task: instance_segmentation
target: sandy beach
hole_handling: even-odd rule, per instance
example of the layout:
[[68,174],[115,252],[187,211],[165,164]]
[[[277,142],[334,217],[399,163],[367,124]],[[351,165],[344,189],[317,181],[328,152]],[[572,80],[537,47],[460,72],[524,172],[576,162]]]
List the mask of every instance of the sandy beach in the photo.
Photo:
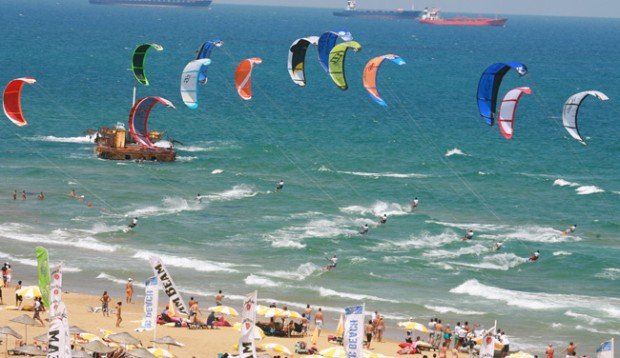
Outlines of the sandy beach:
[[[145,347],[155,346],[150,342],[154,337],[155,333],[157,337],[170,336],[184,344],[184,347],[171,347],[170,351],[178,357],[217,357],[218,353],[236,353],[233,347],[239,340],[240,333],[231,327],[224,327],[213,329],[194,329],[171,327],[159,325],[156,331],[140,332],[134,330],[140,326],[143,308],[141,299],[131,304],[125,304],[125,297],[111,297],[113,303],[123,300],[122,321],[120,328],[115,327],[116,316],[112,314],[108,317],[104,317],[100,312],[94,313],[89,311],[88,307],[100,307],[98,296],[70,292],[62,294],[69,313],[69,325],[77,326],[93,334],[100,335],[102,330],[109,330],[116,333],[127,332],[140,339]],[[25,326],[17,323],[10,322],[11,319],[23,314],[32,315],[33,311],[17,311],[13,305],[15,297],[13,287],[3,288],[4,305],[0,306],[0,323],[9,326],[21,334],[25,335]],[[310,346],[310,334],[306,337],[279,338],[275,337],[266,337],[257,343],[259,347],[264,344],[273,342],[282,344],[294,352],[295,342],[304,341]],[[371,351],[390,356],[396,356],[398,342],[383,339],[383,342],[372,342]],[[33,337],[47,332],[47,327],[35,326],[27,326],[28,340],[26,342],[30,344],[34,343]],[[328,330],[323,330],[317,342],[318,350],[338,345],[327,342],[327,337],[335,333]],[[208,302],[201,302],[202,320],[206,319]],[[15,348],[18,342],[15,338],[8,336],[8,349]],[[237,320],[233,317],[226,317],[232,324]],[[33,300],[25,300],[25,306],[31,305]],[[422,354],[406,355],[412,357],[422,357]],[[259,321],[267,321],[265,317],[257,317]],[[47,311],[42,316],[46,323]],[[277,355],[277,353],[267,351],[266,354]],[[159,306],[159,313],[163,309],[163,305]],[[5,348],[0,355],[5,356]],[[160,301],[165,298],[160,294]],[[168,348],[161,344],[160,348]],[[325,317],[330,320],[334,317]],[[297,354],[291,356],[303,356]]]

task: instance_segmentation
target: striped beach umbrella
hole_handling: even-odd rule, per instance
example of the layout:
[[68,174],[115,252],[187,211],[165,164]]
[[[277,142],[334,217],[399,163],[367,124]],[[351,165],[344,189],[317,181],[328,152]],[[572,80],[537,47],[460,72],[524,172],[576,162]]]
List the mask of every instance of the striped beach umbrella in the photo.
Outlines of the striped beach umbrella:
[[[265,337],[265,333],[264,332],[260,327],[256,326],[254,326],[254,338],[255,340],[259,340]],[[241,324],[242,323],[238,322],[233,325],[233,329],[240,332],[241,330]]]
[[238,312],[233,308],[232,307],[219,305],[220,306],[217,306],[209,307],[208,310],[217,313],[228,315],[235,317],[238,316]]
[[257,305],[257,311],[256,311],[258,315],[264,316],[268,318],[273,317],[280,317],[284,315],[284,310],[280,309],[281,308],[263,306],[259,305],[258,307]]
[[292,355],[292,353],[289,348],[281,344],[277,343],[268,343],[261,346],[266,350],[271,350],[277,353],[280,353],[288,355]]
[[26,299],[40,298],[41,294],[40,290],[38,286],[25,286],[15,292],[15,294],[21,296]]
[[327,358],[346,358],[346,353],[343,347],[339,346],[337,347],[331,347],[324,349],[319,352],[320,355]]
[[409,330],[413,330],[418,331],[424,333],[429,333],[428,328],[424,325],[416,322],[410,321],[406,322],[399,322],[398,325],[404,329]]

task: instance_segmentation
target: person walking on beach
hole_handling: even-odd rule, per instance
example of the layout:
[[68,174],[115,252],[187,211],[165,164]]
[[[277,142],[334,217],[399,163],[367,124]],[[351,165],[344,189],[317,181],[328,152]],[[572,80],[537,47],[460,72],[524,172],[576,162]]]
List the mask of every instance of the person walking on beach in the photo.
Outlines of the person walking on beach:
[[305,314],[308,321],[308,323],[312,322],[312,314],[313,310],[310,305],[311,304],[307,304],[306,308],[305,308],[303,313]]
[[9,287],[8,280],[8,271],[10,266],[8,263],[4,263],[1,270],[2,272],[3,287]]
[[222,305],[223,300],[225,296],[222,292],[222,290],[219,290],[215,297],[215,304],[218,306]]
[[366,335],[366,348],[370,350],[370,346],[373,334],[374,328],[373,321],[371,320],[369,320],[367,325],[365,327],[364,331]]
[[21,306],[23,302],[23,296],[18,294],[17,291],[19,291],[22,287],[22,282],[20,279],[17,284],[15,288],[15,299],[16,303],[15,304],[18,308],[18,310],[21,310]]
[[191,322],[195,324],[196,323],[198,322],[198,314],[201,314],[201,312],[199,308],[198,301],[194,301],[194,305],[190,306],[189,318]]
[[121,317],[122,309],[122,302],[120,301],[118,301],[115,308],[116,310],[116,327],[120,327],[120,323],[122,322],[122,315]]
[[552,343],[551,345],[550,343],[546,349],[546,358],[554,358],[554,349]]
[[109,317],[109,304],[111,300],[110,296],[108,294],[105,290],[101,298],[100,299],[101,305],[101,310],[104,317]]
[[507,336],[503,330],[500,335],[500,343],[504,344],[503,345],[503,347],[501,351],[501,357],[503,358],[507,356],[509,352],[509,346],[510,342]]
[[576,345],[571,341],[567,347],[562,351],[564,352],[565,350],[566,354],[566,358],[572,358],[577,357],[576,349]]
[[315,324],[317,331],[317,337],[320,337],[321,330],[323,325],[323,319],[324,321],[323,313],[321,308],[318,308],[318,310],[316,314],[315,315]]
[[133,290],[134,292],[133,285],[133,279],[129,277],[126,286],[126,303],[130,304],[131,302],[132,304]]
[[431,318],[429,322],[427,324],[429,335],[428,343],[432,346],[434,346],[435,334],[435,318]]
[[33,319],[38,320],[41,324],[41,326],[45,326],[44,322],[43,321],[40,316],[41,311],[42,312],[46,310],[45,309],[43,305],[40,296],[39,298],[35,298],[34,307],[34,312]]

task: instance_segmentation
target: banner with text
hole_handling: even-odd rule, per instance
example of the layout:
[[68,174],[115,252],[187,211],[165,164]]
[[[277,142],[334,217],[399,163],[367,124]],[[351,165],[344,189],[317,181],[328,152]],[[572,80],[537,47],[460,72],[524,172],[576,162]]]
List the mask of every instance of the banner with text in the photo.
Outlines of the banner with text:
[[363,358],[364,332],[364,305],[359,305],[345,308],[345,318],[344,329],[343,344],[346,355],[347,358]]
[[144,311],[144,315],[141,326],[142,330],[153,330],[156,326],[157,317],[158,297],[158,280],[156,276],[154,276],[146,280],[145,285]]
[[188,315],[189,310],[188,310],[186,305],[182,298],[180,293],[177,289],[169,273],[163,264],[162,260],[159,257],[151,256],[149,258],[154,273],[160,283],[163,290],[173,303],[177,311],[183,314]]
[[55,316],[50,316],[50,320],[48,334],[48,345],[47,358],[72,358],[71,348],[71,344],[67,310],[63,302],[60,301],[56,303],[55,312]]
[[241,335],[239,343],[239,358],[244,358],[251,357],[256,358],[255,335],[256,313],[257,295],[257,291],[253,291],[244,298],[241,317]]

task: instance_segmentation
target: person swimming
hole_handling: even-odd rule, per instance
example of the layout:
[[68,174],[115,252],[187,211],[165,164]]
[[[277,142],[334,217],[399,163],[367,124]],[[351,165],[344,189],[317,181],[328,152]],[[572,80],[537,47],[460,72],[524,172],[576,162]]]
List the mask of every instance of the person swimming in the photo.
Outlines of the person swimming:
[[326,267],[325,265],[325,270],[330,271],[335,268],[336,268],[338,259],[336,255],[332,255],[334,256],[332,258],[328,258],[326,259],[330,262],[329,263]]
[[368,233],[369,229],[368,224],[365,224],[360,228],[359,233],[359,234],[364,235]]
[[538,260],[540,256],[540,251],[538,250],[533,253],[532,254],[529,258],[530,263],[531,262],[534,262]]
[[283,189],[284,184],[284,180],[282,178],[280,181],[276,183],[276,191],[279,191]]

